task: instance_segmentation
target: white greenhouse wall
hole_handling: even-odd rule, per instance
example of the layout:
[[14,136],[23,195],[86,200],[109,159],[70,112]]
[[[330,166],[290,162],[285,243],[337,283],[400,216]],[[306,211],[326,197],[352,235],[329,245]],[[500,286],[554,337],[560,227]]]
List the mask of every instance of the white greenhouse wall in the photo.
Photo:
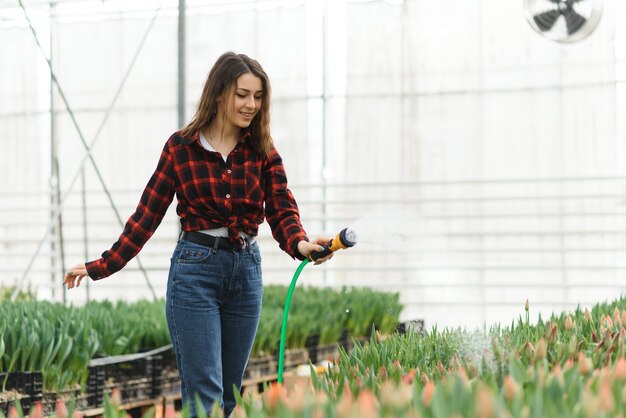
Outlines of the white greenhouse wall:
[[[424,319],[429,326],[472,326],[499,321],[509,323],[523,313],[524,302],[529,298],[532,316],[618,298],[626,286],[626,91],[626,31],[617,18],[626,15],[626,3],[606,0],[601,24],[587,40],[567,45],[546,40],[533,32],[524,18],[523,1],[472,0],[340,1],[243,2],[230,5],[187,0],[187,115],[191,116],[210,65],[224,51],[233,50],[257,57],[271,77],[273,90],[272,126],[274,139],[284,161],[309,235],[332,234],[349,225],[361,236],[360,243],[323,266],[308,267],[299,285],[364,286],[400,292],[404,319]],[[177,2],[167,1],[150,28],[156,2],[138,2],[145,11],[124,11],[123,1],[59,3],[52,12],[40,2],[27,7],[80,131],[76,127],[58,89],[54,88],[54,118],[50,117],[50,83],[48,67],[20,11],[7,2],[0,2],[0,167],[0,285],[31,286],[43,298],[81,303],[88,297],[85,290],[62,292],[61,271],[77,262],[97,257],[114,242],[121,230],[90,160],[84,165],[85,213],[79,169],[86,155],[80,136],[92,147],[94,161],[124,221],[132,213],[142,189],[154,169],[163,143],[177,127]],[[178,231],[174,202],[164,222],[139,255],[157,297],[164,297],[168,264]],[[111,278],[88,285],[90,299],[153,297],[135,260]],[[265,224],[260,232],[266,283],[288,283],[298,263],[279,251]],[[63,267],[56,230],[44,241],[51,217],[51,130],[57,143],[63,211]],[[138,50],[137,57],[105,123],[101,124]],[[84,212],[88,239],[84,240]]]

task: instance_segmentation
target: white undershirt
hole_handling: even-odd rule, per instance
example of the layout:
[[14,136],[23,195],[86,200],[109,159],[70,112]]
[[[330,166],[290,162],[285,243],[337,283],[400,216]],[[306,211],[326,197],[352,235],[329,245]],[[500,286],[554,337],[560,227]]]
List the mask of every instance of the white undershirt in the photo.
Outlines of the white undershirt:
[[[219,152],[213,148],[201,132],[200,133],[200,138],[202,146],[207,150],[213,152]],[[225,162],[227,161],[227,155],[224,155],[220,154]]]
[[[228,238],[229,236],[227,227],[221,227],[212,229],[197,231],[211,236],[219,237]],[[200,131],[200,140],[203,147],[207,150],[213,152],[219,152],[214,149],[206,139]],[[251,236],[243,232],[240,232],[240,236],[248,241],[248,245],[253,244],[256,240],[256,236]],[[225,162],[227,161],[227,156],[220,154]]]

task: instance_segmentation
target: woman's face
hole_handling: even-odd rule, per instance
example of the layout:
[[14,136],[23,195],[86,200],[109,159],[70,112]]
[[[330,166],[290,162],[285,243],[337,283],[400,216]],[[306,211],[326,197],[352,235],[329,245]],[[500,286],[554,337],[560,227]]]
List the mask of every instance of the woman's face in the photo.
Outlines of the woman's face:
[[247,128],[261,107],[263,94],[262,86],[262,82],[260,78],[251,73],[245,73],[239,76],[233,89],[226,101],[225,112],[224,112],[227,123],[229,122],[235,126],[241,128]]

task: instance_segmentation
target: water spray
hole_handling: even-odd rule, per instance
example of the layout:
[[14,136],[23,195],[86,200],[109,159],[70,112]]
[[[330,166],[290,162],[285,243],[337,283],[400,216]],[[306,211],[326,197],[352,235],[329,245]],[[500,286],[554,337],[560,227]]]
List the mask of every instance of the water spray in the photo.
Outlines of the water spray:
[[329,255],[337,250],[349,248],[355,245],[357,241],[357,235],[351,228],[343,228],[327,245],[323,246],[323,250],[314,252],[300,264],[295,273],[287,293],[282,322],[278,363],[278,376],[277,380],[280,385],[283,381],[284,356],[287,324],[289,309],[293,293],[298,279],[301,272],[310,261],[316,261]]

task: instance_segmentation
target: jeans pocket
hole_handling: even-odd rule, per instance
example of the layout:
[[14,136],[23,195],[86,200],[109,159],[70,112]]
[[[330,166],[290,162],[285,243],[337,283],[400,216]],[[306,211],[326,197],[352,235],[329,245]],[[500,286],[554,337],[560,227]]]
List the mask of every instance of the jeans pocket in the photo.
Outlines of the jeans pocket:
[[178,256],[177,262],[180,263],[190,264],[201,263],[205,262],[211,258],[212,254],[212,250],[207,247],[192,243],[186,243],[180,250]]

